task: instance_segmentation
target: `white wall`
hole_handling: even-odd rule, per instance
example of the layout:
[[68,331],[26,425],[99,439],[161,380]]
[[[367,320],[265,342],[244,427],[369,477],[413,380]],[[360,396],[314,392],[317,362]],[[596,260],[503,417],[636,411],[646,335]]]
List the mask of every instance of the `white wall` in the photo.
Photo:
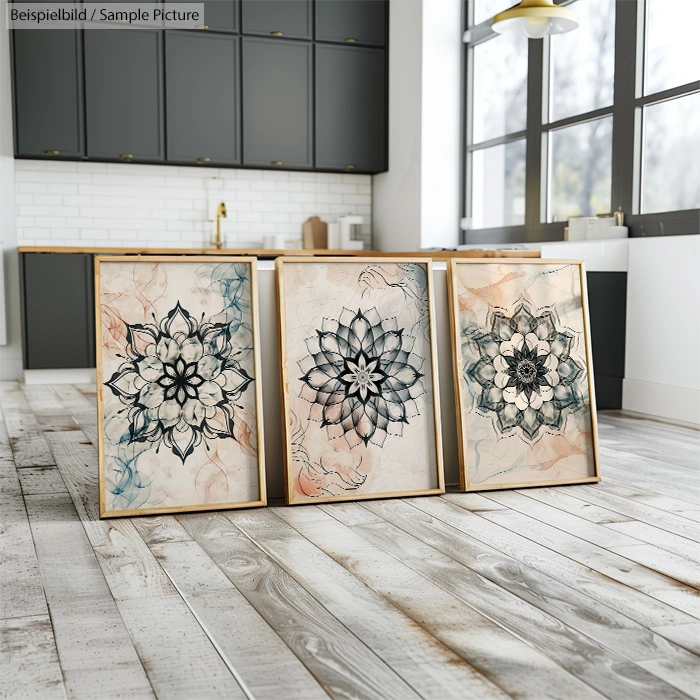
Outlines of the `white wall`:
[[[18,262],[16,247],[14,186],[14,159],[12,125],[12,106],[10,60],[9,32],[3,27],[0,31],[0,239],[2,243],[4,271],[4,303],[6,315],[7,344],[0,346],[0,380],[15,379],[22,377],[21,339]],[[0,0],[0,17],[6,17],[6,0]]]
[[116,163],[112,164],[62,161],[16,160],[15,167],[18,245],[200,247],[207,244],[215,231],[214,214],[218,201],[226,202],[228,217],[222,220],[222,233],[231,247],[261,247],[263,235],[284,233],[290,242],[300,240],[302,223],[310,216],[319,215],[324,221],[335,222],[340,215],[357,214],[366,218],[363,232],[371,231],[371,176],[358,175],[186,167]]
[[641,238],[629,239],[625,380],[623,384],[623,409],[700,425],[700,235],[689,236]]
[[461,0],[391,0],[389,30],[389,171],[373,177],[373,203],[375,244],[381,250],[406,251],[429,247],[452,247],[459,243],[459,190],[461,153],[460,124],[462,29]]
[[423,5],[423,40],[421,149],[421,217],[420,247],[454,247],[459,243],[461,144],[462,17],[462,3],[458,0],[424,0]]
[[381,250],[396,251],[416,249],[420,247],[421,216],[421,130],[422,50],[422,0],[390,0],[389,16],[389,172],[373,176],[373,213],[375,246]]

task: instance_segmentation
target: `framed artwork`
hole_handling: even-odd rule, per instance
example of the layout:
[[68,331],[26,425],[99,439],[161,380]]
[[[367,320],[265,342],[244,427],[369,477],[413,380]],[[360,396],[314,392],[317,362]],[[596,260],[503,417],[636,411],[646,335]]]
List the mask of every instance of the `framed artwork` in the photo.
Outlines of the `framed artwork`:
[[361,258],[276,259],[280,313],[280,343],[285,451],[285,483],[287,503],[293,504],[444,493],[444,480],[442,466],[431,261],[412,259]]
[[95,258],[96,322],[100,517],[114,517],[257,506],[266,504],[263,449],[256,269],[256,259],[227,257],[112,256]]
[[461,486],[466,491],[594,482],[600,481],[597,430],[584,266],[581,262],[538,259],[451,260],[448,271],[450,314],[454,352]]

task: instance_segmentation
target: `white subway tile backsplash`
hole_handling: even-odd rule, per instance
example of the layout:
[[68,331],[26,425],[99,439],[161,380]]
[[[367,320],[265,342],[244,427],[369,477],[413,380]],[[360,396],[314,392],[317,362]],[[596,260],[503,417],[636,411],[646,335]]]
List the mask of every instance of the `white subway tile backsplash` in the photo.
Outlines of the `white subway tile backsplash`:
[[357,185],[353,184],[347,184],[331,184],[330,188],[332,193],[349,194],[357,194]]
[[164,166],[120,163],[113,164],[30,160],[15,160],[15,170],[18,241],[20,245],[72,245],[130,247],[136,245],[152,247],[199,247],[208,245],[216,229],[211,213],[212,202],[226,202],[228,216],[222,223],[222,232],[229,247],[261,247],[263,235],[284,234],[291,243],[300,242],[302,223],[315,214],[332,223],[339,215],[356,214],[366,217],[365,231],[371,231],[371,177],[367,175]]

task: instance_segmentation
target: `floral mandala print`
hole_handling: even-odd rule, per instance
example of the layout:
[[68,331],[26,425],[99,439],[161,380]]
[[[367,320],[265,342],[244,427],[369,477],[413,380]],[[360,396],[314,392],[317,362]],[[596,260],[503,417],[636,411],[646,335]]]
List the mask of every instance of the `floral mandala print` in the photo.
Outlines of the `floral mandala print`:
[[421,380],[423,359],[412,352],[415,339],[399,329],[396,318],[382,319],[374,308],[364,313],[360,309],[356,312],[344,308],[338,320],[325,318],[316,336],[305,340],[309,355],[300,361],[299,365],[304,374],[300,379],[303,383],[301,397],[312,403],[311,420],[320,420],[331,438],[345,436],[351,448],[361,443],[383,445],[390,424],[408,424],[408,418],[419,414],[414,400],[425,392]]
[[510,316],[500,309],[490,316],[490,328],[486,333],[479,331],[467,334],[478,348],[480,358],[465,369],[465,379],[478,385],[481,391],[476,404],[483,413],[494,413],[499,430],[503,433],[518,429],[523,437],[532,442],[537,440],[544,426],[550,432],[562,430],[567,414],[585,409],[585,398],[580,384],[585,378],[585,368],[570,354],[576,335],[559,327],[554,308],[543,310],[539,316],[532,313],[527,303],[521,299]]
[[178,302],[160,323],[146,324],[126,324],[127,358],[105,384],[128,408],[129,428],[129,442],[146,442],[165,445],[184,462],[204,440],[219,438],[236,438],[233,402],[243,394],[253,380],[233,357],[236,352],[232,346],[229,324],[195,320]]

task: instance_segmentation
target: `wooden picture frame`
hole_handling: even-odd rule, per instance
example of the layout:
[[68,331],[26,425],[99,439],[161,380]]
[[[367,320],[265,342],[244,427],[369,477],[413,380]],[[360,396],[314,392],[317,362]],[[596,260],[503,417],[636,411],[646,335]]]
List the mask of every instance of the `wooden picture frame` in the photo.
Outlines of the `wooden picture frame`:
[[219,256],[130,256],[95,257],[96,375],[98,411],[99,500],[100,518],[266,506],[266,496],[256,258]]
[[[453,352],[461,490],[469,491],[590,483],[601,481],[585,266],[580,260],[521,259],[451,259],[447,273],[450,323]],[[556,343],[549,345],[553,358],[545,357],[545,342],[535,343],[536,353],[525,339],[519,349],[527,350],[535,361],[531,364],[523,353],[518,355],[527,371],[521,378],[512,348],[510,362],[500,352],[504,345],[500,341],[512,332],[505,327],[514,324],[517,307],[522,309],[518,329],[525,329],[533,306],[542,315],[532,317],[539,334],[546,338],[545,324],[558,313],[554,299],[558,294],[567,305],[565,313],[577,328],[562,327]],[[525,419],[522,403],[509,406],[509,400],[526,401],[526,411],[549,394],[548,384],[558,385],[560,360],[567,384],[561,384],[561,401],[553,395],[546,412],[537,408],[533,422],[529,411],[524,429],[517,421]],[[580,295],[545,288],[554,275],[569,276],[563,281],[580,290]],[[539,395],[534,388],[528,391],[527,381],[541,383]],[[550,471],[553,478],[531,478]],[[468,289],[463,282],[467,276],[475,286]],[[563,474],[565,465],[572,467],[572,474]],[[556,372],[557,376],[545,374],[544,369]],[[576,345],[575,358],[568,351]],[[498,442],[512,441],[507,448]],[[577,424],[568,426],[573,416]]]
[[[276,263],[279,314],[279,338],[286,501],[289,505],[440,494],[445,491],[443,470],[432,271],[432,262],[423,258],[346,257],[316,258],[277,258]],[[425,472],[414,476],[401,471],[400,458],[395,471],[372,469],[376,462],[384,466],[388,448],[404,456],[405,445],[397,447],[407,434],[392,423],[400,423],[418,450],[423,443],[427,453],[409,456],[408,461],[425,467]],[[313,390],[320,365],[338,376],[333,378],[335,392]],[[394,309],[403,309],[401,319],[415,319],[413,336],[402,328]],[[406,385],[388,378],[398,367],[394,360],[403,363]],[[346,369],[330,370],[325,353],[332,346],[338,348],[334,366]],[[410,300],[401,284],[408,284],[411,294],[418,292],[418,301]],[[402,481],[413,481],[416,488],[398,488]],[[371,484],[387,484],[386,490],[370,490]],[[311,353],[316,342],[325,360]],[[384,339],[371,344],[364,333]],[[419,413],[411,412],[415,405],[414,397],[420,400]],[[313,293],[314,301],[307,299],[307,288]],[[424,334],[418,343],[415,339],[419,331]],[[384,395],[398,401],[386,402]],[[424,356],[413,353],[415,346]],[[391,402],[393,414],[386,409]],[[405,396],[406,404],[398,405]]]

